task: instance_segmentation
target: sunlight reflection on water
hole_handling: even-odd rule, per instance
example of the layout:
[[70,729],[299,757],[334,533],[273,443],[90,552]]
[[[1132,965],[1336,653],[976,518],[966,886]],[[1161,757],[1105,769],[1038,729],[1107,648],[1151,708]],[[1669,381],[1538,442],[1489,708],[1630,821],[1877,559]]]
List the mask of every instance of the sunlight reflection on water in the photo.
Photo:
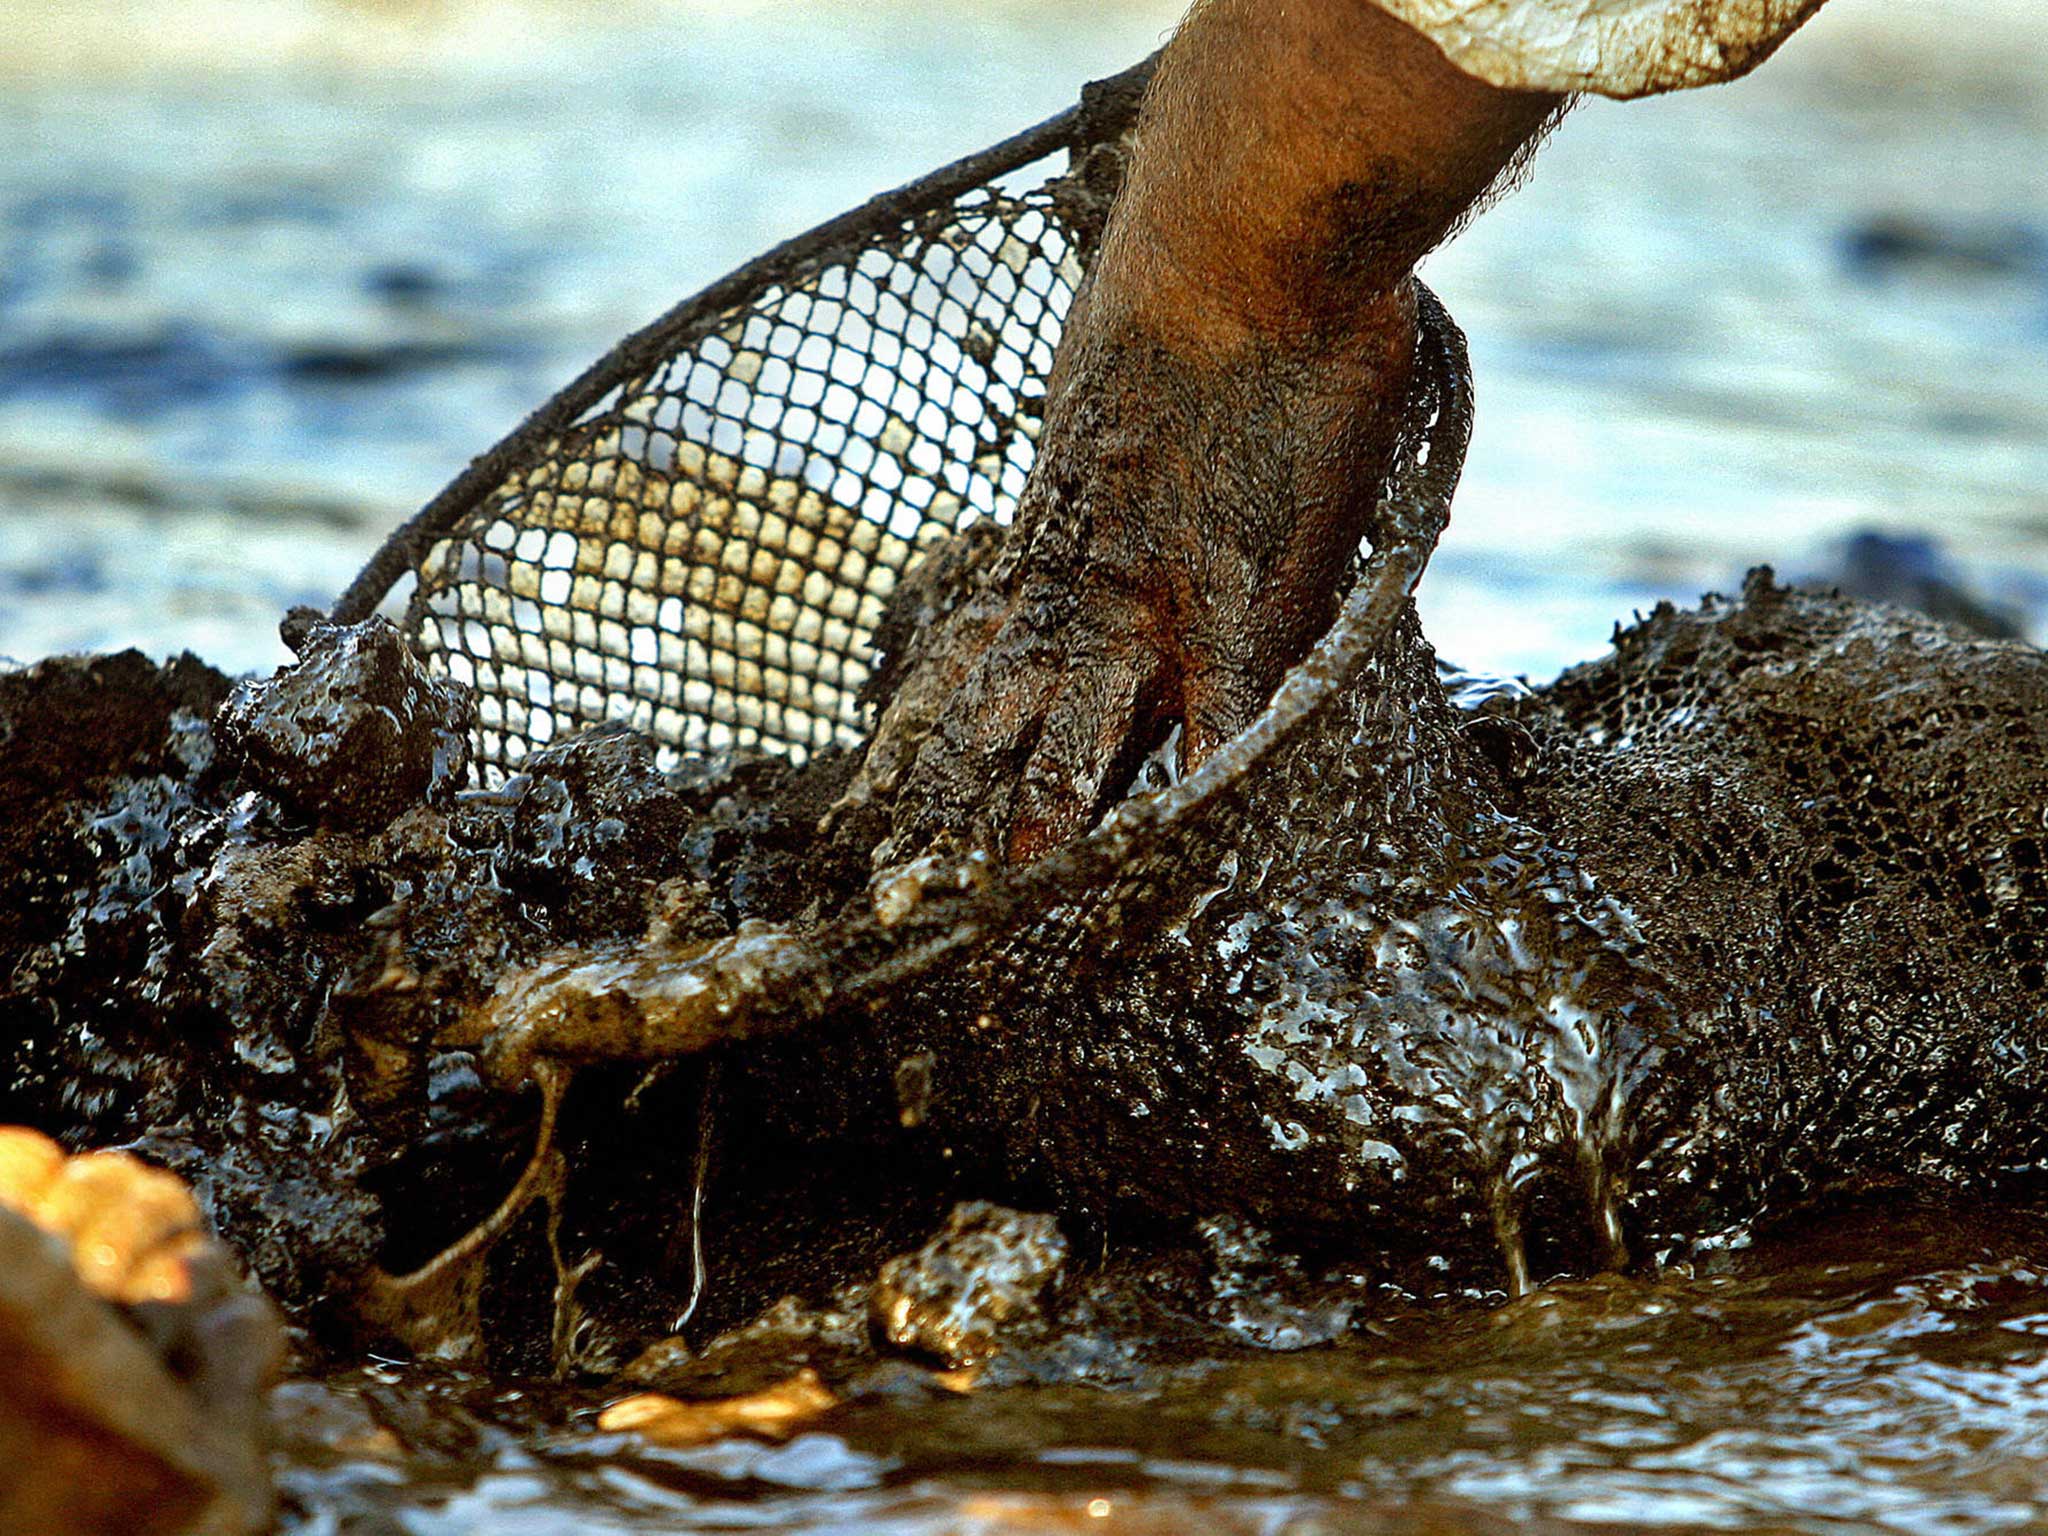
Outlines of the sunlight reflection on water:
[[[1128,1533],[1377,1531],[1455,1536],[1573,1531],[1891,1532],[1920,1536],[2040,1529],[2048,1514],[2048,1370],[2036,1332],[2044,1297],[2043,1230],[2025,1217],[1866,1209],[1757,1248],[1719,1274],[1559,1281],[1507,1306],[1409,1309],[1326,1349],[1148,1365],[1120,1392],[1085,1384],[979,1393],[858,1392],[818,1427],[779,1447],[739,1439],[679,1452],[592,1431],[591,1393],[540,1386],[508,1395],[489,1382],[428,1369],[350,1372],[284,1389],[278,1418],[286,1488],[306,1530],[399,1528],[418,1533],[613,1530],[941,1533],[1104,1530]],[[359,1448],[379,1420],[391,1429],[374,1465]]]

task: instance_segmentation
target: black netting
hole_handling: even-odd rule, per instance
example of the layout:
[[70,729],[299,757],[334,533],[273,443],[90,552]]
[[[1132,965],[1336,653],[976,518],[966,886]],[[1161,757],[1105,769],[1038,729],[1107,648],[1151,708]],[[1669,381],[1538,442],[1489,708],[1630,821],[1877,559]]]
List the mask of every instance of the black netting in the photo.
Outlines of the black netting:
[[[1033,461],[1046,378],[1120,159],[1116,147],[1137,83],[1121,79],[1084,108],[820,229],[729,278],[622,348],[553,403],[481,463],[495,478],[458,483],[398,536],[338,612],[373,601],[407,569],[416,579],[404,625],[431,667],[475,691],[479,717],[473,772],[488,783],[516,770],[534,750],[600,721],[622,720],[655,738],[669,762],[684,752],[756,747],[801,761],[817,749],[860,741],[871,636],[897,580],[925,549],[974,520],[1010,517]],[[1055,175],[1047,149],[1067,150],[1071,166]]]

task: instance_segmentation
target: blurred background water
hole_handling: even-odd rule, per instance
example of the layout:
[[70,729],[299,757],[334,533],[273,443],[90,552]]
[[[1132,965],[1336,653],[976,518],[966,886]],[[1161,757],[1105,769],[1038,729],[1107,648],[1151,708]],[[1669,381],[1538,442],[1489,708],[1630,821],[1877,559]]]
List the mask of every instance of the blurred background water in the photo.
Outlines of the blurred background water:
[[[281,660],[273,622],[288,603],[328,601],[392,525],[616,338],[776,239],[1063,107],[1080,83],[1141,57],[1171,26],[1179,0],[873,0],[801,4],[762,0],[10,0],[0,39],[0,656],[134,644],[158,654],[189,646],[232,670]],[[1542,676],[1601,649],[1615,619],[1665,596],[1686,602],[1765,560],[1794,575],[1831,570],[1841,540],[1867,528],[1937,540],[1984,596],[2042,636],[2048,613],[2048,51],[2035,0],[1838,0],[1766,68],[1738,86],[1637,104],[1581,106],[1540,158],[1529,185],[1429,263],[1426,273],[1472,336],[1481,416],[1457,516],[1424,589],[1425,620],[1441,651],[1470,666]]]

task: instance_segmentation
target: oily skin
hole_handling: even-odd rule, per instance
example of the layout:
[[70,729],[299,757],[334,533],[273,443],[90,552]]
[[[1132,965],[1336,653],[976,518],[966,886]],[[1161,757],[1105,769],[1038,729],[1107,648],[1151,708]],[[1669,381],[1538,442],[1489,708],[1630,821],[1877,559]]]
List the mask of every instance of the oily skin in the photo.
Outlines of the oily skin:
[[1025,863],[1086,828],[1176,722],[1183,727],[1182,761],[1191,767],[1244,726],[1330,620],[1391,461],[1415,346],[1414,264],[1450,231],[1559,112],[1561,97],[1492,88],[1456,70],[1425,39],[1366,0],[1201,0],[1165,52],[1139,123],[1129,179],[1072,315],[1050,383],[1039,461],[1001,552],[936,605],[946,616],[890,667],[902,677],[847,803],[887,808],[883,862],[950,840]]

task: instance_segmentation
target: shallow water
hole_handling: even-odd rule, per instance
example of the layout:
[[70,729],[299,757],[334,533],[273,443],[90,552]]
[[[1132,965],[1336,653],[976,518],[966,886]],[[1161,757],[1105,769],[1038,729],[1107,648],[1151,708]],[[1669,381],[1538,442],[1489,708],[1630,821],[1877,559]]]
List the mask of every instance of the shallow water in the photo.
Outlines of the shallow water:
[[[616,336],[774,239],[1064,105],[1076,81],[1126,64],[1157,38],[1171,4],[799,7],[634,4],[578,25],[559,7],[176,3],[140,33],[56,0],[14,0],[31,24],[0,41],[0,655],[136,644],[247,668],[277,661],[276,613],[335,593],[390,526]],[[1723,1274],[1559,1283],[1512,1305],[1394,1306],[1338,1348],[1183,1363],[1131,1384],[854,1401],[790,1443],[658,1452],[594,1429],[601,1390],[469,1381],[383,1366],[281,1390],[282,1470],[297,1530],[444,1533],[623,1529],[841,1531],[1605,1529],[1960,1532],[2048,1529],[2048,1234],[2021,1217],[1865,1213],[1736,1255]],[[1847,0],[1744,86],[1676,101],[1584,108],[1564,126],[1526,188],[1430,265],[1430,278],[1472,336],[1481,417],[1456,520],[1423,593],[1432,638],[1468,666],[1542,674],[1595,651],[1627,609],[1731,583],[1752,560],[1818,569],[1833,541],[1868,525],[1937,536],[1983,592],[2048,637],[2048,79],[2031,0],[1916,6],[1903,33]]]
[[593,1427],[604,1393],[486,1383],[383,1366],[281,1391],[284,1482],[299,1531],[398,1529],[422,1533],[665,1529],[801,1532],[1164,1531],[1889,1531],[1934,1536],[2044,1528],[2048,1515],[2048,1228],[2021,1218],[1871,1210],[1729,1257],[1722,1274],[1560,1282],[1509,1305],[1393,1306],[1337,1347],[1144,1368],[1112,1390],[1084,1384],[953,1396],[937,1391],[850,1401],[783,1445],[733,1439],[689,1450],[660,1449]]

